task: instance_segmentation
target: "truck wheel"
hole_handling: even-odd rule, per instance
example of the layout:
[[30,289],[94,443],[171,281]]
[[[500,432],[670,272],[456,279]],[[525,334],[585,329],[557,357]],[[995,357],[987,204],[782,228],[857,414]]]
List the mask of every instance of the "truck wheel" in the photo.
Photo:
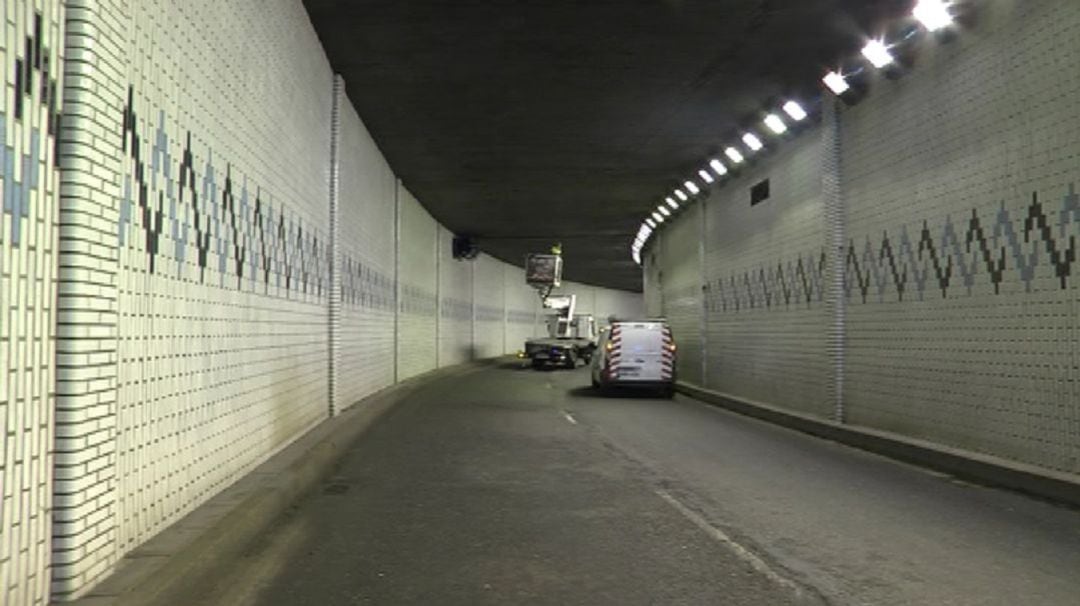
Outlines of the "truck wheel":
[[533,369],[538,370],[542,369],[543,367],[543,360],[533,359],[531,363]]
[[570,369],[575,369],[577,365],[577,356],[572,352],[568,354],[566,362],[566,367]]

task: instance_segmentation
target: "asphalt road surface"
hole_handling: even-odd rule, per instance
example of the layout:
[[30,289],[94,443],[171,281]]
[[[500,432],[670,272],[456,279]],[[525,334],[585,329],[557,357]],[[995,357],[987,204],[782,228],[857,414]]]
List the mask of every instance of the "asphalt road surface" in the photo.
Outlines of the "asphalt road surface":
[[1080,512],[1003,491],[969,485],[944,476],[736,415],[681,396],[667,401],[646,393],[601,397],[588,387],[588,370],[537,372],[507,363],[428,383],[381,419],[356,443],[321,490],[298,505],[242,559],[206,587],[202,603],[269,606],[378,604],[737,605],[829,604],[906,605],[1080,605]]

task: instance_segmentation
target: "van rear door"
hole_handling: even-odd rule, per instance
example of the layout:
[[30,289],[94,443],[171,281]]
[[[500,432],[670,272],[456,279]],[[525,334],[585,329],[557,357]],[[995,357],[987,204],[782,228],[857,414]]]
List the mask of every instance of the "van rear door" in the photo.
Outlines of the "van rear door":
[[670,333],[662,322],[622,322],[613,327],[611,337],[613,349],[613,378],[621,382],[664,382],[672,380],[672,358],[670,350],[666,347],[670,342]]

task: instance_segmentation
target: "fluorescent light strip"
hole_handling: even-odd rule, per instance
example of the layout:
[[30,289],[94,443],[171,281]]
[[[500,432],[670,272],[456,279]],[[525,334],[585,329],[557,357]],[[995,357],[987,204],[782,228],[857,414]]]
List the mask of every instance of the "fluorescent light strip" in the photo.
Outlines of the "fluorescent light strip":
[[801,121],[807,117],[807,114],[800,104],[794,101],[789,101],[783,105],[783,109],[794,121]]
[[920,0],[913,11],[913,16],[921,22],[928,31],[933,32],[943,29],[952,25],[954,21],[948,9],[951,2],[945,2],[942,0]]
[[713,170],[718,176],[723,176],[728,173],[728,169],[721,161],[717,159],[710,160],[710,166]]
[[665,202],[674,210],[678,210],[676,209],[680,208],[679,204],[673,199],[670,197],[666,197]]
[[761,141],[754,133],[747,133],[743,135],[742,139],[745,145],[750,149],[755,152],[760,150],[764,147]]
[[691,194],[696,195],[700,193],[700,189],[694,182],[690,181],[685,181],[684,185],[688,191],[689,190]]
[[733,147],[728,147],[724,152],[727,157],[737,164],[742,163],[744,159],[743,155],[736,149]]
[[664,218],[658,213],[654,211],[651,216],[654,221],[658,224],[662,224],[664,222]]
[[658,207],[658,211],[665,217],[669,217],[671,216],[671,212],[666,206],[662,205]]
[[698,172],[700,178],[707,184],[712,184],[715,180],[711,174],[707,170],[703,169]]
[[689,199],[687,195],[680,189],[676,189],[674,193],[678,198],[679,200],[683,202],[687,202]]
[[773,132],[778,135],[785,133],[788,129],[787,126],[780,117],[775,114],[769,114],[764,120],[765,125]]
[[839,73],[834,71],[827,74],[823,79],[824,84],[836,95],[840,95],[848,91],[850,88],[844,76]]
[[861,51],[864,57],[875,67],[880,69],[892,63],[894,59],[887,47],[881,40],[871,40]]

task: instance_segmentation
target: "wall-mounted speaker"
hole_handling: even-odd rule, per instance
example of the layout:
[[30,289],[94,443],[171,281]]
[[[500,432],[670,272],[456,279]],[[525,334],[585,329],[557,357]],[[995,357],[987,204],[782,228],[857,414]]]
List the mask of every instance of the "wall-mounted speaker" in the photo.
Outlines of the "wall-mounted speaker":
[[474,242],[468,236],[455,236],[452,241],[452,257],[459,260],[472,260],[478,255],[480,251]]

